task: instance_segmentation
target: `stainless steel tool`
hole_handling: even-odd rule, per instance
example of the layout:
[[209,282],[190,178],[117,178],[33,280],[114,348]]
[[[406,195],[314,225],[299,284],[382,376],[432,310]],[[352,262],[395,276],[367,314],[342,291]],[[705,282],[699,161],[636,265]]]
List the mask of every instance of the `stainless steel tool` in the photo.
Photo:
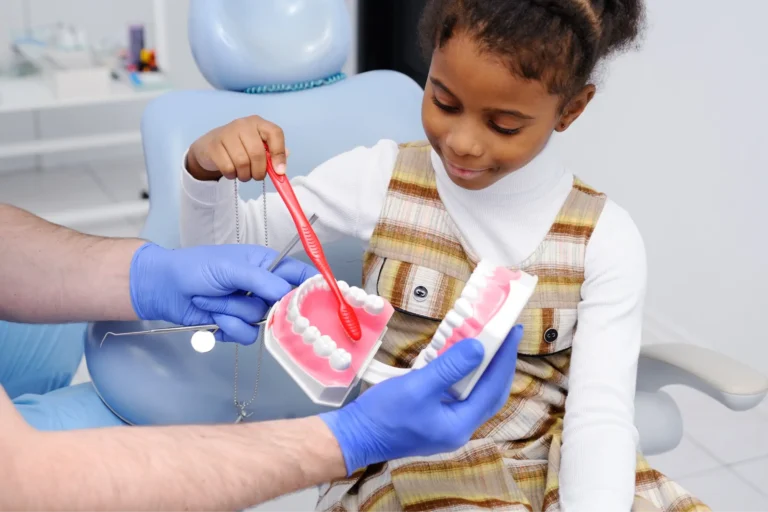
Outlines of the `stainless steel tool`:
[[[107,337],[112,336],[128,336],[158,334],[180,332],[203,331],[217,332],[220,327],[216,324],[205,324],[207,325],[185,326],[152,329],[142,331],[118,333],[106,332],[100,343],[103,344]],[[294,237],[282,251],[278,255],[268,268],[270,272],[276,268],[279,264],[290,252],[300,240],[298,232]],[[263,325],[266,321],[266,317],[257,322],[250,325],[257,326]],[[313,214],[308,220],[311,225],[317,220],[317,215]],[[246,295],[250,296],[252,292],[248,292]]]

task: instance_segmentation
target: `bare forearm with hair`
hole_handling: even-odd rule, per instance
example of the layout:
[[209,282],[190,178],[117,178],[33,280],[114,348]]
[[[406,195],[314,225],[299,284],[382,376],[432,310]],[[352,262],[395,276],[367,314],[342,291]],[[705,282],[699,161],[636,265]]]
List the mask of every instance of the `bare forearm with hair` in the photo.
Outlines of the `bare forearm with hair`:
[[129,270],[133,253],[145,242],[135,239],[114,239],[86,235],[48,222],[24,210],[5,204],[0,204],[0,284],[0,320],[36,323],[109,320],[130,320],[136,318],[131,302],[129,290]]
[[285,494],[345,476],[345,464],[338,443],[322,420],[316,417],[303,419],[249,424],[213,426],[121,427],[52,433],[27,430],[24,435],[4,435],[6,442],[12,440],[11,454],[3,454],[0,440],[0,475],[7,470],[0,483],[0,510],[93,510],[241,510]]

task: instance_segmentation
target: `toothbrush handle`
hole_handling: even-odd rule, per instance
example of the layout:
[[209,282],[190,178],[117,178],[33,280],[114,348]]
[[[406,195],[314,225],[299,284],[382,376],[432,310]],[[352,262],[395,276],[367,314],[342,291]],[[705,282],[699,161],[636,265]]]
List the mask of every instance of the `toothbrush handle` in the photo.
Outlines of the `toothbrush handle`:
[[306,253],[325,279],[338,302],[341,320],[346,332],[353,340],[358,341],[361,337],[361,330],[359,322],[353,309],[346,303],[328,263],[316,234],[300,206],[290,183],[286,175],[278,175],[273,168],[269,150],[265,142],[267,171],[284,203],[287,207],[299,234],[301,241]]

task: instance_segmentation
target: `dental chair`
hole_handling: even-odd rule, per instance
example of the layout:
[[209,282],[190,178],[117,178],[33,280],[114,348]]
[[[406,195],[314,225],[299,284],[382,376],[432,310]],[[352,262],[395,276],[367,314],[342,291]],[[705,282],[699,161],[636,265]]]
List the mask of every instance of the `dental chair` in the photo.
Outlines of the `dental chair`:
[[[192,0],[190,8],[190,39],[195,59],[203,74],[218,90],[171,92],[149,103],[142,120],[143,143],[149,182],[150,210],[142,236],[167,248],[179,247],[179,197],[183,155],[192,142],[207,131],[239,117],[257,114],[283,127],[291,154],[287,171],[291,177],[306,173],[330,157],[360,145],[372,145],[382,138],[409,141],[424,138],[420,116],[422,89],[407,76],[391,71],[373,71],[342,79],[337,75],[346,59],[350,23],[342,0],[317,0],[302,3],[304,12],[288,12],[289,2],[278,0]],[[86,340],[86,357],[94,388],[117,416],[132,424],[222,423],[234,421],[238,414],[232,400],[234,344],[219,343],[214,350],[203,355],[194,351],[189,342],[190,334],[133,336],[102,339],[106,331],[127,332],[165,325],[157,322],[103,322],[89,325]],[[675,384],[693,387],[734,410],[743,411],[758,405],[768,390],[768,379],[753,370],[716,352],[690,345],[662,344],[643,347],[639,365],[635,415],[642,451],[649,456],[676,448],[683,435],[683,419],[676,403],[662,388]],[[299,417],[327,410],[312,403],[264,349],[258,393],[246,421]],[[352,284],[360,284],[362,249],[357,241],[345,240],[324,248],[336,277]],[[240,348],[240,398],[248,400],[255,382],[259,343]],[[261,194],[261,184],[250,183],[240,186],[241,197],[256,198]],[[252,92],[276,89],[284,91],[266,94],[238,92],[249,88]]]

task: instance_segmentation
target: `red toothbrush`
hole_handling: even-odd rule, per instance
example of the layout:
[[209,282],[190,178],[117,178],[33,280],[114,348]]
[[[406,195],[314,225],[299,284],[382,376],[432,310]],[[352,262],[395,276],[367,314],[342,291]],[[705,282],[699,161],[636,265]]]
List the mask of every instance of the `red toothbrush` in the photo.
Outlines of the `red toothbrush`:
[[291,185],[286,175],[278,175],[274,170],[268,146],[265,141],[264,145],[266,153],[266,169],[277,190],[287,207],[296,227],[305,251],[327,282],[338,303],[338,315],[346,333],[352,340],[357,341],[361,339],[361,328],[354,309],[345,301],[327,261],[317,236],[299,204]]

